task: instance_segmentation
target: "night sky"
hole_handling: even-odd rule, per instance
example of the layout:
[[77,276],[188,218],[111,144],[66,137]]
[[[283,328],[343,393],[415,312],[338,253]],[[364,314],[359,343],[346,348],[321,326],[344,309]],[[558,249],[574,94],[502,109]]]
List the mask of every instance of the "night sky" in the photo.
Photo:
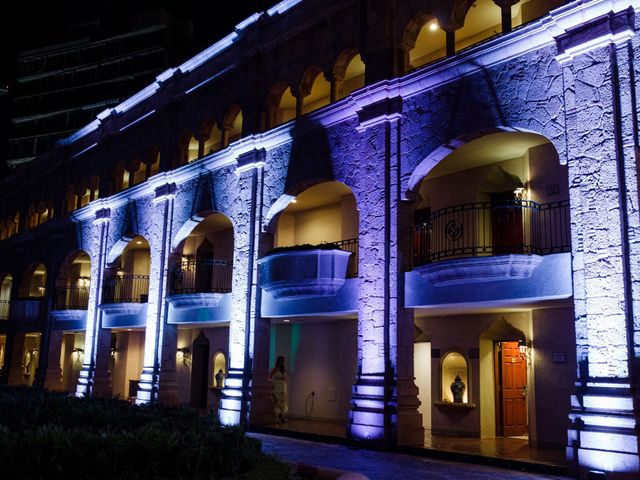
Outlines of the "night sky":
[[233,0],[226,2],[211,0],[167,0],[161,1],[139,0],[122,0],[95,2],[72,0],[41,2],[22,1],[11,4],[11,14],[6,4],[0,19],[0,30],[5,39],[0,39],[0,82],[11,85],[17,52],[23,50],[54,43],[66,26],[96,17],[106,18],[111,24],[125,28],[123,20],[129,13],[158,7],[164,7],[177,17],[194,21],[196,37],[204,48],[229,33],[238,22],[255,12],[264,10],[277,3],[279,0]]
[[[195,37],[203,49],[230,33],[239,22],[254,13],[264,11],[281,0],[233,0],[226,2],[211,0],[165,0],[161,1],[141,0],[110,0],[94,2],[74,0],[35,2],[28,0],[22,0],[11,4],[10,9],[6,3],[0,18],[0,86],[8,86],[11,93],[16,69],[18,52],[65,41],[64,34],[67,26],[99,18],[116,31],[127,31],[127,24],[131,13],[162,7],[179,19],[193,20]],[[5,161],[7,155],[9,122],[11,106],[10,95],[0,95],[0,178],[8,174],[8,170]]]

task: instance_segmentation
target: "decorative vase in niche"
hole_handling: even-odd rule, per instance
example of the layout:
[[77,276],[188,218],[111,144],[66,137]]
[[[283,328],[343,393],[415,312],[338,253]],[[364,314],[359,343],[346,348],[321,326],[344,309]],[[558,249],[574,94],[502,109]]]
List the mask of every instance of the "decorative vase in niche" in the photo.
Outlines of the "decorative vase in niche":
[[465,384],[462,380],[459,375],[456,375],[454,382],[451,383],[450,387],[453,395],[454,403],[463,403],[463,395],[466,388]]
[[222,369],[221,368],[215,376],[216,385],[214,385],[218,388],[222,388],[225,376],[225,375]]

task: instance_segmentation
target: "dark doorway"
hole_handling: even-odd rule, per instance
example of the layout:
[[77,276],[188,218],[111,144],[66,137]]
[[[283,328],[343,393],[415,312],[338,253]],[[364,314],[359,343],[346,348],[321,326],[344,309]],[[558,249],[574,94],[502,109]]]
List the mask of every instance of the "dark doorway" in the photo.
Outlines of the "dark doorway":
[[528,434],[526,389],[527,385],[527,369],[525,360],[521,357],[517,340],[509,342],[496,342],[495,346],[496,390],[496,406],[497,436],[519,436]]
[[208,384],[209,370],[208,372],[209,362],[209,339],[201,332],[193,342],[192,357],[191,384],[191,399],[190,404],[195,407],[206,409],[207,405]]
[[205,238],[197,249],[196,256],[196,292],[207,292],[211,290],[213,271],[214,245],[206,238]]
[[491,194],[492,218],[493,253],[498,254],[523,253],[524,248],[523,227],[523,210],[522,201],[516,199],[513,190],[504,192]]

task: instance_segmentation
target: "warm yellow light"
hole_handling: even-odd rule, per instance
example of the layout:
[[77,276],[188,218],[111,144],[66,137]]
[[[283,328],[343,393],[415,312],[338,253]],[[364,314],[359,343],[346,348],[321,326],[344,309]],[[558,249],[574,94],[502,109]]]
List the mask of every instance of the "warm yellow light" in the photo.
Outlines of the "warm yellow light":
[[430,23],[429,28],[430,31],[436,31],[439,27],[439,26],[437,22],[438,21],[434,21]]
[[291,202],[292,204],[296,204],[297,203],[297,199],[294,198]]

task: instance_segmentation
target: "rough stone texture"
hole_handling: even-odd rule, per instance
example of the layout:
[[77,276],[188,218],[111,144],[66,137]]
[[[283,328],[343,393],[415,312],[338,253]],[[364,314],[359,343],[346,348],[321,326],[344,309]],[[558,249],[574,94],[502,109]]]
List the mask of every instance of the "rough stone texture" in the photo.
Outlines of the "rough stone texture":
[[[155,400],[158,390],[175,399],[175,327],[164,327],[168,268],[179,252],[179,244],[205,215],[215,211],[228,217],[234,228],[234,267],[229,334],[229,372],[221,403],[221,419],[227,424],[262,418],[268,404],[267,372],[269,319],[261,318],[257,260],[271,245],[278,214],[288,199],[327,179],[342,182],[353,191],[359,213],[358,377],[355,381],[351,436],[411,443],[420,432],[412,358],[413,312],[403,306],[403,232],[410,224],[417,183],[453,148],[492,132],[518,130],[540,134],[550,140],[569,170],[576,340],[580,377],[637,383],[629,366],[640,353],[640,229],[638,177],[639,43],[637,36],[623,43],[596,48],[561,66],[548,36],[524,53],[508,55],[496,62],[491,56],[501,45],[500,38],[400,78],[416,33],[442,4],[435,2],[375,0],[326,3],[319,0],[307,0],[285,13],[264,16],[241,33],[235,44],[192,70],[178,71],[161,82],[156,93],[130,109],[109,114],[95,131],[72,143],[57,147],[4,185],[0,219],[20,210],[22,227],[30,204],[49,197],[57,218],[0,243],[0,269],[13,275],[13,299],[38,261],[44,263],[52,287],[64,260],[73,251],[84,250],[91,259],[91,279],[84,362],[77,394],[108,392],[109,331],[100,327],[100,295],[104,269],[136,234],[144,237],[151,247],[151,273],[140,401]],[[346,50],[359,51],[367,64],[367,87],[339,102],[272,130],[265,127],[273,87],[283,80],[302,99],[315,70],[333,81],[337,61]],[[185,166],[185,149],[191,135],[202,137],[213,124],[222,128],[233,105],[243,110],[243,138],[210,157]],[[73,214],[74,224],[61,214],[67,185],[99,174],[101,199]],[[114,168],[133,170],[138,161],[151,163],[160,151],[160,174],[119,194]],[[10,333],[7,353],[14,377],[20,334]],[[535,35],[527,26],[508,37]],[[375,403],[370,416],[359,407],[368,401]],[[563,29],[548,17],[549,30],[558,33]],[[52,303],[50,287],[45,302]],[[455,68],[463,73],[446,76]]]

